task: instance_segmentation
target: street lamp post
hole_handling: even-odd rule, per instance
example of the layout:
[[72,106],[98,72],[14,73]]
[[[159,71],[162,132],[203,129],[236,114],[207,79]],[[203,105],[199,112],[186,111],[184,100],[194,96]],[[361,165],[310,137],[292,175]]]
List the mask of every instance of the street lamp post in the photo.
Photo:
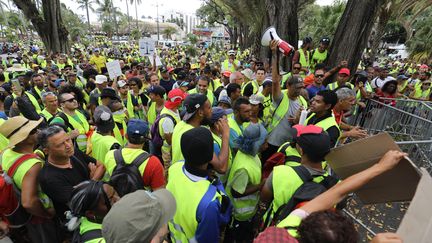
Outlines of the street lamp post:
[[160,40],[160,36],[159,21],[159,15],[158,10],[159,4],[157,3],[156,2],[157,16],[156,20],[157,24],[157,37],[158,41]]

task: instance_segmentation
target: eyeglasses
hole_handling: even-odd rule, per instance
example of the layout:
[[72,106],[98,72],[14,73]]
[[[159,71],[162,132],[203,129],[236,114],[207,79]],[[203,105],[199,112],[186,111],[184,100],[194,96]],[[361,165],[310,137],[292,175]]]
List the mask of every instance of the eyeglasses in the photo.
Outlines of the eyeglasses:
[[76,101],[76,98],[74,97],[67,100],[64,100],[63,103],[67,102],[71,102]]
[[130,83],[129,86],[136,86],[138,84],[134,83]]
[[315,75],[315,77],[319,78],[323,78],[325,76],[323,75]]

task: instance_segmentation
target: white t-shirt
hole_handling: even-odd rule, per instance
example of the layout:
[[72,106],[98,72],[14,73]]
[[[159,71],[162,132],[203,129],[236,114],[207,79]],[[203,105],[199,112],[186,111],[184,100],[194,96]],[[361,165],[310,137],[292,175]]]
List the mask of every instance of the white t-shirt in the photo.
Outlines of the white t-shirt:
[[[164,134],[168,134],[173,133],[173,131],[175,126],[173,120],[170,118],[166,117],[163,121],[161,127],[162,125],[163,132]],[[180,118],[179,112],[178,111],[174,112],[171,109],[170,111],[170,115],[174,116],[172,117],[176,117]]]

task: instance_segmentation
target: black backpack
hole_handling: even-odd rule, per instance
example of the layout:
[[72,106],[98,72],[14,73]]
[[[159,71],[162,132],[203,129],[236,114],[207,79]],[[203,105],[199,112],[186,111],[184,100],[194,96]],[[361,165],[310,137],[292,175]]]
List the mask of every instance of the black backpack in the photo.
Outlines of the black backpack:
[[127,194],[135,191],[144,188],[144,184],[139,168],[142,163],[148,159],[151,155],[145,151],[135,158],[130,164],[126,164],[122,155],[121,150],[122,149],[114,150],[114,158],[116,162],[116,166],[114,169],[110,179],[110,183],[115,189],[119,195],[121,197]]
[[334,177],[329,175],[324,177],[324,179],[319,183],[314,182],[313,179],[314,178],[307,169],[303,166],[294,166],[296,167],[291,167],[303,181],[303,183],[295,192],[289,201],[278,208],[273,217],[271,225],[276,225],[283,220],[296,208],[298,204],[309,201],[326,191],[338,183],[338,179]]

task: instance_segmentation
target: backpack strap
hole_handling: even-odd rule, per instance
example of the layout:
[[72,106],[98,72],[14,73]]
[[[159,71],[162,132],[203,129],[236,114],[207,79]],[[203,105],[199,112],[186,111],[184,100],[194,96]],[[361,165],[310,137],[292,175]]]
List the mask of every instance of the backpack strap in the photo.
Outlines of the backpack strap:
[[286,149],[290,146],[290,143],[285,143],[280,149],[281,152],[285,154]]
[[123,150],[121,149],[116,149],[118,150],[114,150],[114,157],[116,164],[116,165],[120,165],[125,166],[125,162],[121,152]]
[[25,162],[26,161],[33,158],[38,158],[38,156],[36,154],[32,153],[28,154],[25,154],[18,158],[12,165],[8,170],[7,173],[10,178],[14,178],[13,177],[17,170],[19,166]]
[[313,179],[313,178],[310,173],[307,169],[307,168],[301,165],[299,166],[291,167],[297,174],[302,180],[303,182],[312,181]]
[[81,242],[85,242],[97,239],[98,238],[102,238],[102,236],[101,229],[92,229],[94,230],[90,230],[81,235],[80,236],[80,240]]
[[285,161],[290,161],[299,163],[301,162],[301,158],[297,156],[286,156]]
[[69,119],[68,118],[64,112],[61,112],[57,113],[57,116],[61,118],[64,121],[64,125],[68,128],[72,130],[74,130],[74,127],[69,123]]
[[139,155],[133,160],[131,164],[134,164],[138,169],[140,165],[141,167],[141,164],[145,162],[151,155],[151,154],[144,151],[144,152]]

